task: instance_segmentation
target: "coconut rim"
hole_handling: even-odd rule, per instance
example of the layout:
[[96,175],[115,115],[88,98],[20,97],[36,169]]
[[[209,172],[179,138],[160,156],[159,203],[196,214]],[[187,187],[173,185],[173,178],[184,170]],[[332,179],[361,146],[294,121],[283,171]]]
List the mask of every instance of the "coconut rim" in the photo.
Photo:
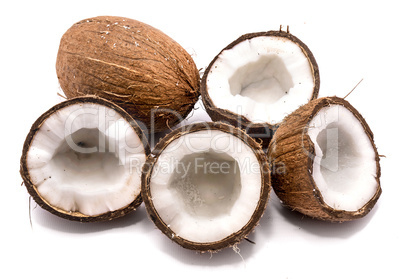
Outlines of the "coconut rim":
[[77,104],[91,103],[104,106],[112,109],[122,116],[129,124],[130,126],[139,137],[144,147],[145,156],[150,155],[150,148],[145,136],[140,128],[133,118],[123,109],[112,102],[96,96],[86,96],[69,99],[54,106],[41,115],[32,125],[23,145],[22,155],[20,161],[20,174],[26,187],[28,192],[35,202],[44,209],[58,216],[69,220],[83,222],[89,222],[110,220],[119,217],[123,216],[137,208],[142,202],[142,198],[140,194],[128,205],[116,210],[110,211],[100,214],[91,216],[78,212],[71,212],[64,210],[52,205],[44,199],[38,191],[34,183],[32,182],[27,164],[27,156],[34,138],[47,118],[59,110],[72,105]]
[[[142,197],[149,217],[161,232],[181,246],[188,249],[203,252],[216,252],[224,248],[235,245],[245,238],[256,227],[266,208],[268,203],[271,186],[270,185],[270,171],[266,157],[259,144],[244,132],[237,128],[222,122],[201,122],[185,126],[174,130],[159,141],[152,152],[148,157],[143,169],[142,180]],[[176,235],[174,231],[165,223],[158,213],[153,204],[150,188],[151,177],[154,166],[160,156],[169,144],[183,135],[203,130],[216,130],[227,133],[239,138],[245,144],[251,147],[260,164],[261,178],[261,188],[259,201],[249,221],[239,230],[226,237],[219,241],[201,243],[188,240]]]
[[235,126],[239,126],[243,129],[247,129],[251,133],[263,133],[267,127],[271,130],[275,130],[280,126],[280,122],[274,125],[267,122],[261,123],[254,123],[244,116],[232,112],[226,109],[223,109],[216,107],[209,95],[207,87],[207,79],[211,68],[219,57],[224,51],[232,49],[236,45],[253,38],[258,37],[270,36],[275,37],[281,37],[286,38],[297,44],[307,58],[309,62],[314,82],[314,89],[309,101],[316,99],[318,95],[320,85],[320,81],[318,65],[311,51],[302,41],[292,34],[279,30],[281,31],[273,31],[249,33],[241,36],[236,40],[231,43],[219,52],[207,67],[201,80],[200,89],[203,102],[206,109],[212,120],[217,121],[224,120]]
[[[306,147],[302,142],[302,146],[306,151],[307,160],[306,171],[307,175],[314,190],[313,195],[321,206],[321,209],[327,214],[341,221],[358,219],[368,214],[374,206],[379,198],[382,192],[380,181],[381,170],[379,160],[379,155],[376,146],[375,146],[373,133],[362,115],[347,101],[341,98],[335,96],[333,97],[325,97],[318,100],[313,109],[305,127],[303,130],[303,137],[307,139],[308,144]],[[355,116],[362,126],[372,145],[375,155],[376,167],[376,174],[377,188],[376,192],[366,204],[356,211],[351,211],[335,209],[331,207],[325,202],[315,181],[312,175],[314,162],[316,156],[314,144],[308,134],[309,124],[314,117],[323,108],[331,105],[341,105],[347,109]]]

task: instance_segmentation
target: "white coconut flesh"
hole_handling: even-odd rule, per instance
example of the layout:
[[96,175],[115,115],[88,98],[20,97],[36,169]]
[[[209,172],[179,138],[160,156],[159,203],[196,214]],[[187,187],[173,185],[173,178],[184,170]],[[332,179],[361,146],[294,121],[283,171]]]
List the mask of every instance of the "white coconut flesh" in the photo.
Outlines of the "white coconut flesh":
[[377,168],[375,159],[376,155],[374,148],[362,125],[352,112],[343,106],[339,105],[330,105],[332,106],[322,108],[311,121],[308,134],[314,144],[315,149],[315,153],[312,175],[317,187],[321,194],[325,203],[336,210],[356,211],[363,207],[375,194],[377,190],[377,186],[376,176]]
[[186,134],[170,143],[159,157],[152,172],[150,187],[153,205],[163,221],[174,233],[171,237],[180,237],[192,242],[206,243],[219,241],[240,230],[249,222],[259,202],[261,189],[262,191],[260,165],[251,148],[238,138],[227,133],[216,130],[205,130]]
[[314,79],[309,60],[306,55],[299,46],[289,39],[281,37],[269,36],[262,36],[246,40],[229,49],[222,52],[212,66],[208,74],[207,85],[208,94],[216,107],[228,110],[246,117],[254,123],[269,123],[273,125],[281,122],[284,117],[311,99],[314,88]]
[[142,166],[146,158],[144,148],[141,140],[127,120],[110,108],[97,104],[87,103],[67,106],[52,114],[42,125],[32,141],[27,158],[27,164],[30,177],[38,192],[43,199],[52,206],[68,212],[78,212],[90,216],[98,215],[125,207],[131,203],[140,193],[141,184],[140,179]]

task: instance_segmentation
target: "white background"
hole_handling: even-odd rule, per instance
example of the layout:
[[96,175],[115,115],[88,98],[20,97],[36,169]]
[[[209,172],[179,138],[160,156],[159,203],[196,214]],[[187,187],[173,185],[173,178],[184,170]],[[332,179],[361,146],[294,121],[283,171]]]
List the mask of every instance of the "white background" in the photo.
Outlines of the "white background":
[[[0,48],[1,138],[1,189],[0,196],[1,232],[0,245],[1,249],[0,278],[76,278],[197,277],[251,278],[258,275],[267,278],[401,278],[400,252],[402,248],[399,206],[402,195],[402,184],[399,178],[400,168],[399,128],[401,116],[401,33],[400,5],[395,1],[198,1],[70,1],[3,1],[0,8]],[[70,26],[79,20],[98,15],[118,15],[140,20],[161,30],[173,38],[192,54],[198,68],[206,68],[215,55],[225,46],[245,33],[278,29],[281,24],[290,26],[290,31],[310,47],[319,65],[321,78],[320,96],[336,95],[343,97],[363,78],[364,80],[347,99],[361,112],[373,130],[379,153],[387,157],[381,159],[383,194],[373,211],[364,218],[350,223],[334,224],[312,220],[282,207],[273,193],[267,210],[255,232],[248,237],[257,244],[244,241],[239,245],[240,255],[229,248],[216,254],[198,254],[181,248],[159,232],[148,218],[143,205],[135,212],[121,219],[106,223],[82,224],[65,220],[54,216],[31,203],[31,227],[29,197],[18,171],[23,142],[33,122],[44,112],[61,100],[57,95],[60,91],[55,71],[56,54],[61,36]],[[206,113],[200,108],[188,121],[208,120]]]

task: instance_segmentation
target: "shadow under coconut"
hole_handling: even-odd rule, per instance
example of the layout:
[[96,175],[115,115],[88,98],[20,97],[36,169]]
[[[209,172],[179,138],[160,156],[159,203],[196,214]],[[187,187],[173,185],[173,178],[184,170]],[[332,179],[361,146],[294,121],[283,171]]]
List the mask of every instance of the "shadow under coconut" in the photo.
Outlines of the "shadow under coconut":
[[280,203],[278,198],[274,197],[278,200],[272,204],[284,219],[292,224],[297,227],[311,234],[322,237],[341,238],[346,239],[352,236],[365,228],[377,211],[378,205],[373,208],[371,212],[364,217],[356,220],[339,223],[324,221],[312,218],[308,216],[302,214],[296,211],[293,211]]
[[247,259],[253,252],[255,245],[245,240],[241,242],[234,247],[228,247],[221,250],[217,252],[203,252],[203,253],[190,250],[184,248],[180,246],[176,243],[168,239],[164,236],[162,236],[158,246],[162,251],[171,256],[179,261],[184,263],[188,265],[203,266],[222,266],[227,265],[240,264],[244,263]]
[[176,243],[170,240],[164,235],[161,232],[161,236],[156,244],[163,252],[186,264],[190,265],[216,267],[221,266],[238,264],[240,265],[247,264],[247,260],[264,247],[271,234],[273,223],[272,219],[269,213],[270,209],[269,207],[252,233],[250,233],[247,239],[243,239],[240,243],[233,247],[228,247],[216,252],[211,253],[209,252],[202,252],[204,253],[197,252],[183,248]]
[[142,205],[135,210],[122,217],[109,221],[98,222],[88,223],[82,223],[61,218],[46,211],[35,204],[31,204],[31,209],[32,227],[34,231],[36,225],[37,225],[53,230],[67,233],[76,234],[82,234],[97,233],[118,228],[125,228],[136,224],[142,221],[147,218],[145,210]]
[[148,134],[146,134],[147,140],[150,146],[151,150],[152,151],[157,143],[164,137],[168,134],[169,134],[170,130],[168,130],[166,131],[160,132]]

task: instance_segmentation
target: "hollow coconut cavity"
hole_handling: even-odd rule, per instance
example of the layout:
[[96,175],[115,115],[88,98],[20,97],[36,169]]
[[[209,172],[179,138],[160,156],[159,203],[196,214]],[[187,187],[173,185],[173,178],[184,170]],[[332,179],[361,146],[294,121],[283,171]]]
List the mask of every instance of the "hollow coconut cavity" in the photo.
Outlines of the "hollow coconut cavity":
[[270,190],[270,177],[266,157],[258,144],[243,132],[235,127],[220,123],[200,123],[175,130],[159,142],[150,156],[144,169],[142,194],[149,216],[158,228],[168,237],[180,245],[186,248],[199,251],[215,251],[236,244],[248,235],[257,224],[266,207]]
[[226,47],[215,57],[206,70],[201,82],[201,94],[208,113],[213,121],[224,121],[246,130],[253,137],[261,138],[266,146],[273,132],[287,115],[294,111],[300,106],[317,97],[320,83],[318,67],[313,55],[306,45],[293,35],[282,31],[270,31],[243,35]]
[[299,211],[312,217],[333,221],[344,221],[351,220],[365,216],[373,207],[381,194],[379,157],[370,128],[361,115],[345,100],[335,97],[317,99],[300,108],[292,114],[288,116],[276,132],[269,147],[269,154],[271,161],[271,166],[283,166],[279,171],[272,171],[272,181],[275,191],[284,204],[295,210]]
[[135,209],[142,201],[140,193],[141,189],[141,169],[150,151],[146,139],[134,120],[121,108],[103,99],[91,97],[81,97],[66,101],[55,106],[42,115],[33,125],[26,139],[21,159],[21,174],[28,191],[37,203],[45,209],[63,218],[84,222],[107,220],[122,216]]

